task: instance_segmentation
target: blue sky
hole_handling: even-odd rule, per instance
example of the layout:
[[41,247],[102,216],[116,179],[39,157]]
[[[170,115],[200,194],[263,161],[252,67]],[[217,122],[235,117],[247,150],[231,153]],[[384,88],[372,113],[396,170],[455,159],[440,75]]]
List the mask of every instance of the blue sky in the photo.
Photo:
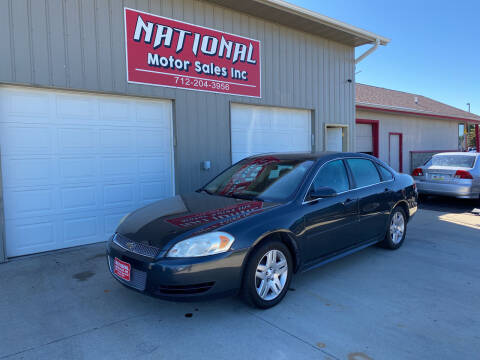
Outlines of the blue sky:
[[[392,39],[390,44],[379,49],[356,66],[356,71],[361,71],[356,78],[357,82],[420,94],[462,109],[467,110],[466,102],[470,102],[472,112],[480,115],[480,1],[412,0],[391,1],[379,0],[287,0],[287,1]],[[364,46],[356,49],[357,55],[363,51]]]

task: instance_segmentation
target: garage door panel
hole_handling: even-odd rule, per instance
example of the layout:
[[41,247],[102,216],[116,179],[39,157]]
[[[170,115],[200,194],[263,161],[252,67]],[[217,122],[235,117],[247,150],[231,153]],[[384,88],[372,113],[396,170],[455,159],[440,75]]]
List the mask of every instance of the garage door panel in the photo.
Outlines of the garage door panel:
[[[5,114],[7,114],[13,119],[9,121],[15,121],[14,117],[17,116],[22,117],[26,116],[39,121],[41,119],[48,119],[50,111],[50,98],[48,94],[44,93],[32,92],[26,93],[23,91],[17,90],[13,90],[3,96],[3,101],[1,101],[2,107],[0,110]],[[28,107],[24,105],[28,103]]]
[[274,152],[290,152],[311,151],[311,111],[270,107],[232,104],[231,111],[232,145],[232,161],[235,162],[243,158],[254,154]]
[[23,240],[19,243],[7,242],[7,253],[31,253],[37,251],[47,251],[56,248],[56,226],[55,221],[33,218],[28,222],[19,220],[15,220],[7,222],[5,228],[7,234],[13,238]]
[[89,181],[97,175],[97,159],[94,157],[87,157],[83,158],[59,158],[59,171],[62,183],[80,182],[85,180]]
[[53,211],[55,202],[55,195],[53,190],[49,189],[23,189],[15,191],[5,191],[4,196],[4,208],[9,210],[5,212],[5,218],[8,220],[23,217],[44,215],[45,214]]
[[2,145],[2,153],[5,155],[18,154],[50,154],[53,150],[52,140],[54,135],[51,128],[35,125],[17,126],[12,124],[12,125],[4,127],[0,135],[0,141]]
[[171,147],[170,136],[163,131],[159,131],[155,129],[144,129],[140,130],[137,130],[136,136],[137,144],[137,150],[138,150],[144,153],[162,153],[166,151]]
[[96,150],[97,141],[96,131],[91,128],[86,127],[82,128],[62,128],[58,129],[58,152],[65,155],[68,154],[77,154],[94,153]]
[[106,207],[113,206],[122,206],[133,205],[134,200],[135,186],[133,183],[127,183],[125,184],[113,184],[105,185],[103,190],[104,198],[104,204]]
[[90,242],[95,242],[98,231],[98,219],[95,215],[91,217],[83,217],[71,219],[65,219],[63,222],[63,237],[66,243],[72,245],[71,243],[77,243],[79,242],[84,243],[85,241]]
[[144,182],[140,184],[140,201],[145,205],[149,203],[160,199],[165,197],[168,192],[168,184],[165,182],[158,182],[153,181],[149,182]]
[[80,94],[58,91],[5,86],[0,88],[0,133],[7,253],[8,257],[107,240],[124,215],[147,203],[174,195],[171,100],[149,100],[115,96],[88,94]]
[[102,122],[112,122],[116,123],[121,122],[127,122],[131,121],[131,103],[123,100],[118,100],[110,99],[110,100],[99,101],[99,116]]
[[123,158],[121,157],[112,157],[110,158],[103,158],[101,163],[102,171],[102,175],[105,177],[112,177],[116,178],[121,177],[134,177],[137,172],[138,166],[138,158],[128,157]]
[[2,161],[4,187],[29,186],[37,186],[48,185],[53,181],[52,178],[54,167],[53,160],[49,158],[9,158],[5,157]]
[[83,186],[64,188],[60,189],[61,211],[83,210],[90,208],[94,210],[98,205],[97,194],[97,190],[95,184],[90,186]]
[[66,120],[84,121],[91,122],[97,119],[96,109],[97,101],[90,99],[84,95],[56,95],[56,105],[57,119]]

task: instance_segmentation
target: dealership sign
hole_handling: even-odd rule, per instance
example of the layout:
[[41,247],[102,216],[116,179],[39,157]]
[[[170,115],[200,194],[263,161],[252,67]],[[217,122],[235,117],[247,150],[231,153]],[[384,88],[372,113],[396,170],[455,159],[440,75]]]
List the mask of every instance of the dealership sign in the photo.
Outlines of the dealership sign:
[[260,45],[259,41],[151,14],[124,8],[127,67],[127,82],[213,92],[256,97],[261,97]]

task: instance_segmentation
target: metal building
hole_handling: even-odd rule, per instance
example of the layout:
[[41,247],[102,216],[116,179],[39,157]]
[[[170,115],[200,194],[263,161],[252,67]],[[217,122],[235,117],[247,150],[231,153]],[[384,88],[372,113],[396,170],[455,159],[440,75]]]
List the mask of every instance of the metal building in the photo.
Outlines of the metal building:
[[441,152],[464,151],[471,147],[478,147],[480,116],[437,101],[421,95],[409,93],[367,85],[356,83],[356,151],[369,153],[388,163],[395,169],[402,172],[411,173],[413,169],[423,164],[430,159],[432,155]]
[[279,0],[143,0],[77,1],[55,0],[3,0],[0,15],[0,31],[4,39],[0,44],[0,144],[1,148],[0,261],[10,257],[101,241],[111,234],[119,220],[131,210],[176,193],[194,190],[236,160],[257,152],[319,150],[351,150],[355,149],[354,48],[363,44],[386,45],[388,39]]

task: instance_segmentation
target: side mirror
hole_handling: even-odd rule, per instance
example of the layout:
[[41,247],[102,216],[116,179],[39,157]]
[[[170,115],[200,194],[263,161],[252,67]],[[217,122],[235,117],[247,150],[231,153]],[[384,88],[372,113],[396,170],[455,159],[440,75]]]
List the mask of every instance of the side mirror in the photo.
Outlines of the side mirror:
[[325,198],[333,197],[337,196],[337,192],[332,188],[328,187],[322,187],[314,190],[313,188],[310,192],[310,198],[314,199]]

